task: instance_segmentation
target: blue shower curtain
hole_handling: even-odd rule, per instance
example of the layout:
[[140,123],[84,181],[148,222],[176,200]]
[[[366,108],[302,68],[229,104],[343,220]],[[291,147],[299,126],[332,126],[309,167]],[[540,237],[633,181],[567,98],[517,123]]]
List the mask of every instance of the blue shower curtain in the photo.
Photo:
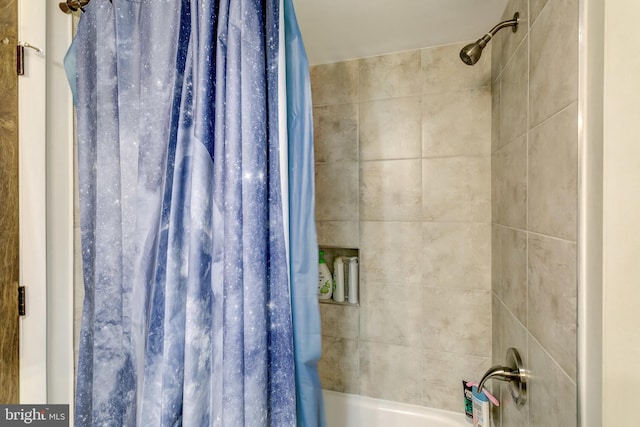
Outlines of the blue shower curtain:
[[[323,426],[324,418],[316,366],[319,355],[319,318],[315,290],[315,230],[309,231],[313,220],[312,140],[309,132],[298,133],[293,115],[310,116],[306,60],[295,65],[286,55],[304,55],[290,2],[235,0],[171,0],[167,1],[93,0],[82,16],[72,50],[77,66],[75,82],[78,120],[79,190],[85,290],[76,393],[76,426]],[[283,40],[284,26],[295,29],[299,39],[293,48]],[[293,84],[308,90],[302,94],[288,93]],[[288,97],[294,95],[296,111],[288,111]],[[302,165],[280,164],[288,159],[312,163]]]
[[286,57],[288,146],[289,160],[290,232],[292,299],[294,338],[296,354],[296,378],[297,382],[298,426],[325,426],[324,410],[317,364],[321,354],[321,342],[320,319],[317,300],[318,265],[317,260],[318,249],[314,216],[314,193],[313,122],[311,107],[311,90],[309,81],[308,62],[295,15],[292,0],[285,0],[284,5]]

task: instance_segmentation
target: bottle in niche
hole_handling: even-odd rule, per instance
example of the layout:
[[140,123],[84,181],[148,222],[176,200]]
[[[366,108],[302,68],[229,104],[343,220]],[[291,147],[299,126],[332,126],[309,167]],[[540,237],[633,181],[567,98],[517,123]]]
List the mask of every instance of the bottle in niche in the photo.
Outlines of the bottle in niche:
[[348,285],[348,302],[352,304],[357,304],[358,302],[358,257],[350,257],[349,260]]
[[344,302],[345,299],[344,294],[345,284],[344,275],[344,263],[342,257],[337,257],[334,261],[333,289],[333,297],[334,301],[339,302]]
[[322,300],[326,300],[332,298],[332,293],[333,283],[332,276],[328,267],[324,259],[324,251],[319,251],[319,263],[318,270],[319,274],[318,281],[318,298]]

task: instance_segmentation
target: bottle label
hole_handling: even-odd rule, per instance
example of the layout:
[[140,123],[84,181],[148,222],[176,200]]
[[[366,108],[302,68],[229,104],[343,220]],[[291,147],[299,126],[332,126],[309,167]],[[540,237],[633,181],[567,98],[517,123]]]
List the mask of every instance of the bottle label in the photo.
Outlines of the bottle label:
[[326,280],[323,276],[319,276],[319,283],[318,287],[320,295],[324,295],[328,294],[332,287],[332,285],[331,280]]
[[473,398],[473,427],[489,427],[489,402],[479,400],[475,395]]

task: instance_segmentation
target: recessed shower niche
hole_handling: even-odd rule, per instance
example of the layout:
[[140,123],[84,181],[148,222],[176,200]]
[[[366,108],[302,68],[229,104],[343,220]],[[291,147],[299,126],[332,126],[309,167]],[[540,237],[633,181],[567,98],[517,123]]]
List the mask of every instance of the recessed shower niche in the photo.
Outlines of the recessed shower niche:
[[[319,246],[324,255],[324,260],[330,271],[334,282],[334,286],[332,298],[328,299],[320,299],[319,303],[349,305],[359,305],[359,261],[359,250],[355,248],[343,248]],[[341,298],[336,297],[336,292],[338,276],[336,269],[342,269],[342,289]]]

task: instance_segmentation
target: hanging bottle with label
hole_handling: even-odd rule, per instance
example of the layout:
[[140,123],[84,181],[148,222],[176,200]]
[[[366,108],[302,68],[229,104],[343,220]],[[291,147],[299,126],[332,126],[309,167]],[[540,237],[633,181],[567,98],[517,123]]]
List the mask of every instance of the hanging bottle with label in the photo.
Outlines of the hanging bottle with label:
[[477,390],[477,386],[473,386],[472,389],[473,421],[473,427],[491,427],[490,419],[490,415],[489,400],[485,393],[479,393]]

